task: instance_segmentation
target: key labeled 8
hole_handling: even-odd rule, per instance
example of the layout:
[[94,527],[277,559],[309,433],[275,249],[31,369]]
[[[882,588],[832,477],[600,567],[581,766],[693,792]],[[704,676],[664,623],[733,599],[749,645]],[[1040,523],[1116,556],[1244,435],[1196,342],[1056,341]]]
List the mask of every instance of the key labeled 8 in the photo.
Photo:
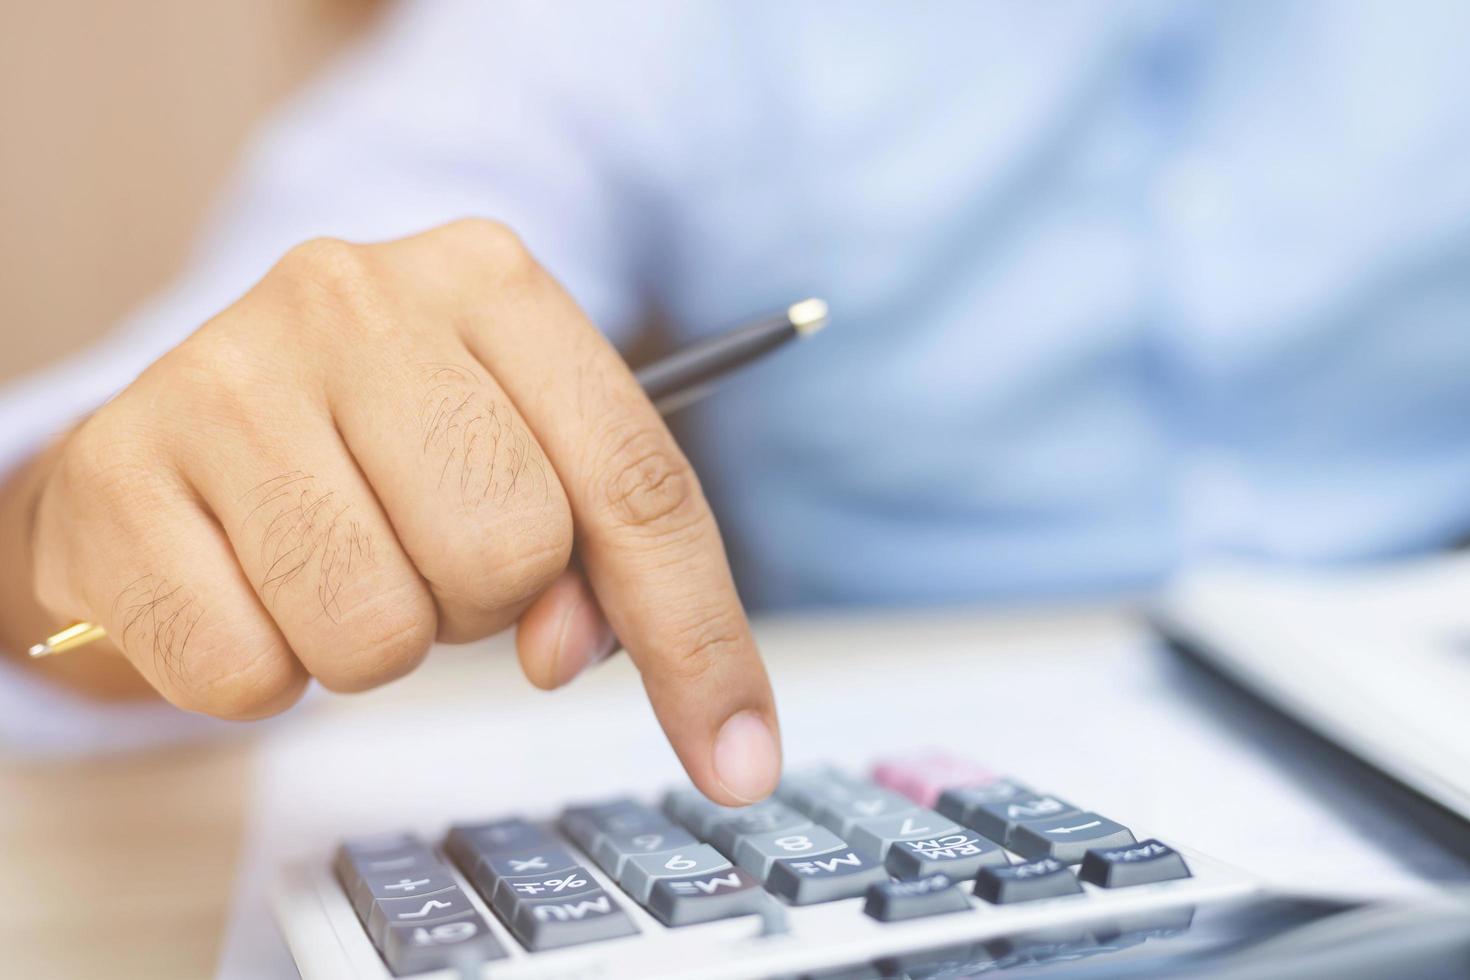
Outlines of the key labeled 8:
[[803,852],[811,849],[814,845],[810,837],[805,835],[791,835],[779,838],[773,841],[773,845],[791,853]]

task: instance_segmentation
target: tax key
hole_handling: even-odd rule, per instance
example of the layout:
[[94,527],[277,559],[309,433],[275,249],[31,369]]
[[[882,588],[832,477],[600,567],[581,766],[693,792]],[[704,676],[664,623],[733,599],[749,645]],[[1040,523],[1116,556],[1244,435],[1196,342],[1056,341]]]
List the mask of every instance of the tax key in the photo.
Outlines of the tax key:
[[1181,855],[1173,849],[1155,839],[1148,839],[1131,846],[1112,848],[1092,848],[1085,853],[1078,873],[1082,880],[1106,888],[1125,887],[1191,877],[1190,872]]
[[967,910],[970,906],[969,900],[958,887],[955,880],[945,873],[936,873],[912,880],[880,882],[869,885],[863,912],[880,922],[890,922]]

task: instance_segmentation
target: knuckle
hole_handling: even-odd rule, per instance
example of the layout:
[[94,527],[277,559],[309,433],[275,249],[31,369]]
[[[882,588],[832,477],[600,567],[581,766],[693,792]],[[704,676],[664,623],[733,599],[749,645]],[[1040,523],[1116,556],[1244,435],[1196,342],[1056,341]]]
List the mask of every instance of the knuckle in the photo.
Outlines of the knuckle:
[[593,497],[602,501],[607,516],[615,526],[643,529],[658,534],[674,534],[693,527],[703,515],[702,493],[692,469],[670,439],[648,428],[639,428],[610,440],[610,446],[597,469],[601,484]]
[[497,291],[529,287],[540,280],[540,266],[523,240],[512,228],[498,221],[480,218],[465,218],[439,228],[435,235],[436,244],[459,265],[466,265],[474,270],[474,274],[491,282]]
[[175,694],[169,699],[182,708],[226,719],[243,720],[262,717],[283,711],[297,700],[305,687],[305,678],[289,649],[276,638],[257,642],[254,650],[244,647],[238,638],[226,638],[223,642],[204,644],[191,652],[185,664],[164,670],[172,678]]
[[402,677],[417,667],[427,654],[436,632],[436,624],[432,609],[417,582],[395,595],[357,606],[340,626],[343,654],[316,669],[318,680],[329,690],[345,693],[363,691]]
[[56,484],[70,500],[85,507],[88,502],[116,507],[114,519],[148,510],[149,505],[162,504],[165,481],[162,477],[161,454],[152,443],[155,436],[161,441],[161,433],[141,434],[110,412],[97,415],[87,421],[70,436],[54,473]]
[[512,265],[528,260],[530,253],[520,236],[506,224],[495,220],[480,218],[463,218],[445,225],[441,230],[444,239],[453,247],[464,249],[479,257],[497,260],[497,265]]
[[362,276],[367,268],[366,247],[329,237],[318,237],[298,244],[286,252],[273,271],[293,281],[312,281],[331,283],[353,280]]
[[721,661],[740,652],[745,644],[743,628],[727,614],[712,614],[677,632],[672,638],[669,649],[673,651],[668,662],[668,670],[674,680],[686,684],[696,684],[708,678]]
[[370,247],[330,238],[317,238],[295,246],[281,259],[268,277],[278,288],[295,315],[291,319],[297,323],[337,328],[350,327],[358,331],[383,325],[380,278]]
[[557,511],[549,509],[544,519],[519,523],[510,533],[486,533],[478,547],[464,548],[459,556],[458,569],[434,583],[434,589],[440,595],[483,614],[493,614],[522,606],[545,590],[570,562],[573,544],[572,524],[569,511],[563,502]]

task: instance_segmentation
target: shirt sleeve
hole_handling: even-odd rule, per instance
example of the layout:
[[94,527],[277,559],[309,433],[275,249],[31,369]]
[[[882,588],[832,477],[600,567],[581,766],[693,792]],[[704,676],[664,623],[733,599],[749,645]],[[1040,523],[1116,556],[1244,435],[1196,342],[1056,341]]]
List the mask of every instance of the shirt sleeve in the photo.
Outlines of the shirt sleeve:
[[[411,0],[397,6],[375,34],[277,114],[251,141],[234,179],[213,210],[184,273],[175,284],[120,323],[109,335],[73,359],[0,389],[0,477],[131,382],[145,367],[246,291],[294,244],[322,235],[366,242],[402,236],[462,217],[491,217],[512,226],[601,328],[617,341],[642,319],[637,215],[627,213],[629,195],[619,186],[603,126],[586,124],[595,111],[565,101],[588,93],[581,74],[596,67],[555,46],[554,12],[534,3],[485,3],[481,0]],[[51,689],[0,659],[0,746],[64,748],[72,731],[79,749],[107,742],[109,726],[153,731],[170,717],[193,729],[198,721],[164,706],[103,708]],[[140,711],[158,722],[143,724]]]

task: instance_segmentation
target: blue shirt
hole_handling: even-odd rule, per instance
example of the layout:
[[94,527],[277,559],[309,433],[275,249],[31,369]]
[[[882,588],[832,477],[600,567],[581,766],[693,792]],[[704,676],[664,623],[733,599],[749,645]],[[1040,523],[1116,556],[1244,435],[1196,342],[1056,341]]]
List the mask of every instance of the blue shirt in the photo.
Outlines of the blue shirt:
[[[830,330],[746,373],[681,420],[680,430],[717,508],[746,599],[758,606],[982,600],[1147,587],[1187,561],[1227,551],[1329,562],[1437,547],[1470,528],[1470,4],[1440,3],[741,2],[624,4],[409,0],[374,37],[261,132],[182,281],[69,371],[101,397],[233,299],[293,243],[319,234],[377,240],[471,214],[505,219],[615,339],[655,319],[676,342],[813,294],[832,304]],[[13,453],[64,421],[21,388],[0,402]]]

